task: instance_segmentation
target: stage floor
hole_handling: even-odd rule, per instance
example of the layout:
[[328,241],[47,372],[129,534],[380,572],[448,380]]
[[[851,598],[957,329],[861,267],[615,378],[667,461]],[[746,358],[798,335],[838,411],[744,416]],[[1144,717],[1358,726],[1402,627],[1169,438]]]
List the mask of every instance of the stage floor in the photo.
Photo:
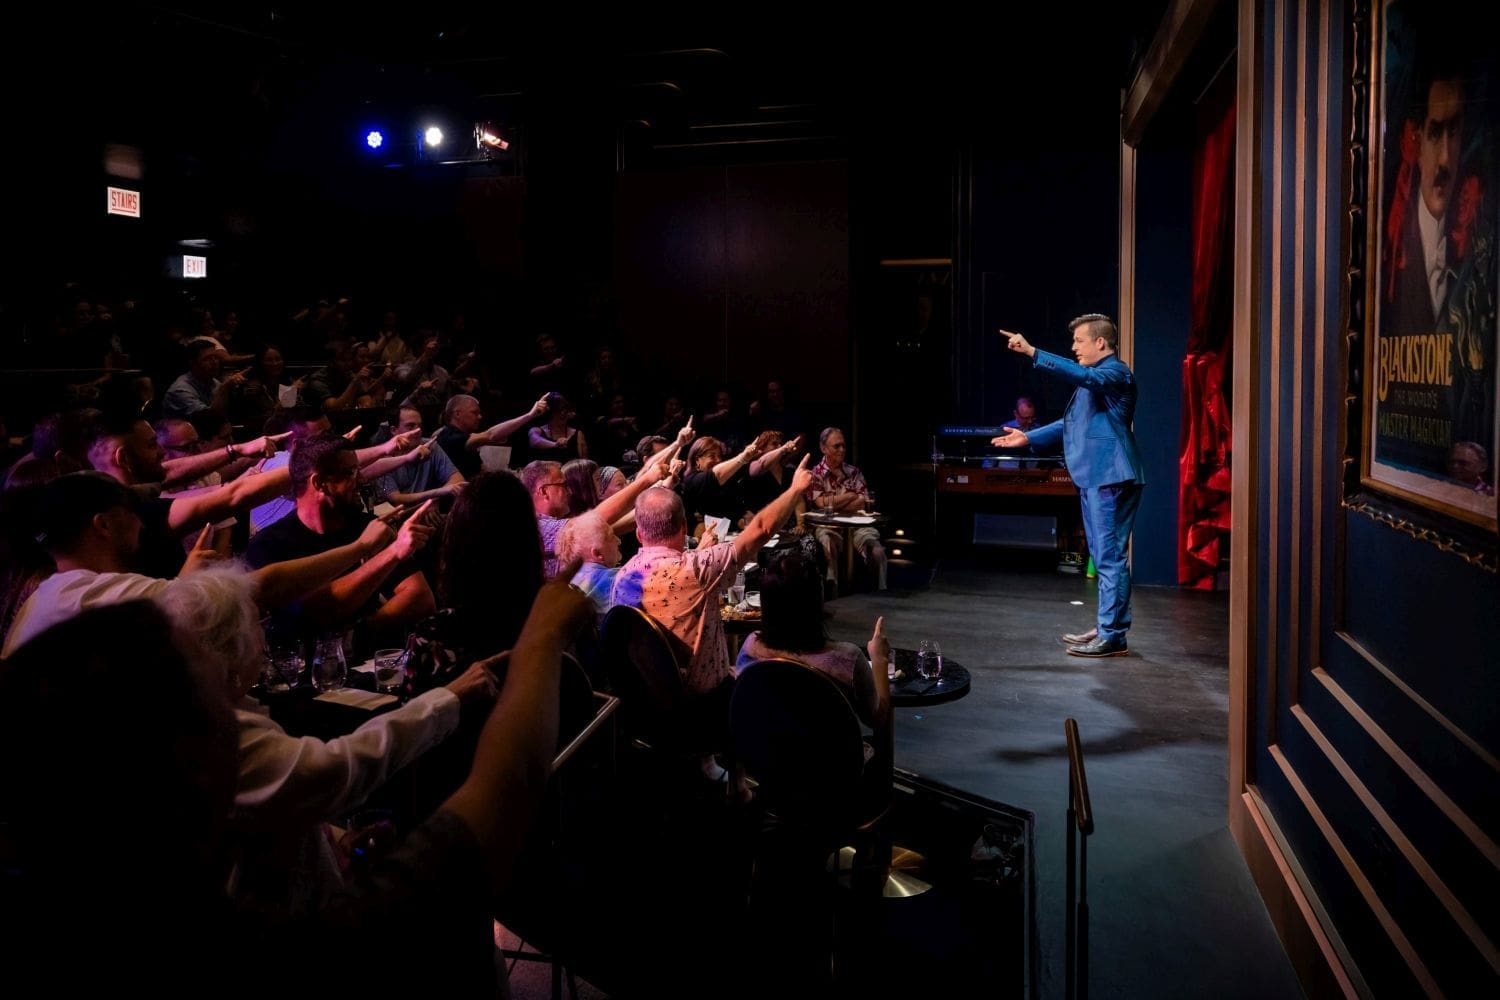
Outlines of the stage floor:
[[960,701],[924,709],[897,709],[896,759],[899,766],[1035,813],[1041,997],[1061,995],[1063,983],[1064,841],[1067,772],[1063,719],[1076,718],[1084,744],[1096,829],[1089,848],[1091,996],[1265,998],[1300,997],[1300,988],[1227,827],[1228,595],[1155,588],[1135,589],[1129,656],[1093,660],[1067,656],[1059,633],[1088,629],[1094,621],[1095,582],[1046,570],[1011,571],[944,563],[926,590],[854,594],[829,603],[831,635],[863,644],[879,614],[894,645],[913,647],[923,638],[940,639],[944,654],[970,669],[973,691]]

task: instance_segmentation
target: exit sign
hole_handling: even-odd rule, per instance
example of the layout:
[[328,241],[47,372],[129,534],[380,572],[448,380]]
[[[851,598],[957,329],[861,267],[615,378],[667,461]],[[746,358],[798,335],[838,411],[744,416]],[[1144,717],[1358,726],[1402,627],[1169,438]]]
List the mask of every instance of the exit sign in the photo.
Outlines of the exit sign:
[[183,278],[206,278],[206,272],[207,258],[202,256],[183,255]]
[[137,218],[141,217],[140,193],[135,191],[113,187],[107,187],[108,201],[107,208],[108,214]]

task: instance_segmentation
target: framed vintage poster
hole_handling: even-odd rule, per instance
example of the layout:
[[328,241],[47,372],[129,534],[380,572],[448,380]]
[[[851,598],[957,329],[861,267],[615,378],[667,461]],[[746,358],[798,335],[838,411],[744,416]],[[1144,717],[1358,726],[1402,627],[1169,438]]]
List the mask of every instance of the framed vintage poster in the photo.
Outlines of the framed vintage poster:
[[1498,143],[1497,43],[1482,24],[1470,24],[1475,7],[1460,0],[1374,0],[1369,37],[1369,164],[1366,292],[1368,330],[1360,391],[1364,401],[1361,486],[1484,530],[1497,530],[1496,464],[1500,447],[1500,419],[1497,415],[1497,318],[1496,303]]

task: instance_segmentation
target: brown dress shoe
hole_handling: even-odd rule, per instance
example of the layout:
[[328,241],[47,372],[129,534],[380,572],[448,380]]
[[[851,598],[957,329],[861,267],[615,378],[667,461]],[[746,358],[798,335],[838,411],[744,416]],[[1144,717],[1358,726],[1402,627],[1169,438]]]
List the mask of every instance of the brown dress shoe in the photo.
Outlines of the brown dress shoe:
[[1074,634],[1062,634],[1062,640],[1069,645],[1080,645],[1088,643],[1096,639],[1098,635],[1097,628],[1092,628],[1086,632]]

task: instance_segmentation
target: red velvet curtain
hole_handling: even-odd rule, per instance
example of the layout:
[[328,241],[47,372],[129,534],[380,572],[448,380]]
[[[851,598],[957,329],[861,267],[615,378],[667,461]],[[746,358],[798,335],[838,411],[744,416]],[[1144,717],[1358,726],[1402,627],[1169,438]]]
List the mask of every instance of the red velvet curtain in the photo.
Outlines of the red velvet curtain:
[[1224,389],[1231,362],[1233,256],[1232,251],[1235,156],[1235,105],[1230,99],[1203,132],[1193,162],[1191,331],[1183,364],[1183,406],[1179,472],[1179,585],[1199,589],[1215,589],[1222,544],[1230,529],[1230,407]]

